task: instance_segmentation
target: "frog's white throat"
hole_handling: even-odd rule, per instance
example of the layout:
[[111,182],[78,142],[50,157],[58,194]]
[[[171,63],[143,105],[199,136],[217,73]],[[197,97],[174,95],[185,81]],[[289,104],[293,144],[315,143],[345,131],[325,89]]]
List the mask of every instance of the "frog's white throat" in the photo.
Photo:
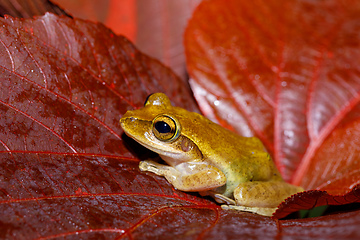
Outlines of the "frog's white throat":
[[[180,164],[190,160],[189,158],[189,160],[182,158],[177,158],[180,156],[176,156],[175,158],[171,156],[168,156],[160,154],[158,155],[168,164],[173,167],[174,167]],[[176,155],[180,155],[182,154],[178,154]]]
[[161,149],[155,148],[135,138],[132,138],[141,145],[150,150],[156,153],[158,153],[161,158],[162,159],[168,164],[171,166],[175,166],[181,163],[191,160],[187,154],[183,154],[185,153],[180,151],[178,152],[174,152],[173,150]]

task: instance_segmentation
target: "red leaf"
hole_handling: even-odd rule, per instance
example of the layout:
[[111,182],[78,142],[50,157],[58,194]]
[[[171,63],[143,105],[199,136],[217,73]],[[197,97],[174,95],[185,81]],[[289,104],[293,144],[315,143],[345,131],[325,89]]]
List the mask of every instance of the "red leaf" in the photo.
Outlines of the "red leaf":
[[360,201],[360,185],[356,185],[351,191],[344,195],[339,195],[335,196],[329,194],[325,191],[312,190],[300,193],[293,196],[288,199],[281,204],[273,216],[275,218],[284,218],[289,214],[295,211],[306,209],[310,209],[315,207],[329,205],[342,205],[349,204]]
[[183,79],[187,81],[187,75],[185,63],[183,40],[183,35],[185,27],[194,9],[202,0],[161,1],[155,0],[147,0],[145,1],[137,1],[137,20],[136,45],[147,54],[158,59],[166,65],[168,66]]
[[45,14],[47,12],[51,12],[55,14],[62,15],[69,15],[65,11],[58,6],[49,1],[41,0],[0,0],[0,15],[2,16],[6,15],[10,15],[14,17],[23,18],[28,18]]
[[216,213],[220,208],[215,203],[202,198],[175,191],[165,179],[139,173],[137,160],[125,146],[121,135],[122,131],[118,121],[125,111],[142,105],[148,94],[161,91],[169,95],[176,105],[185,107],[193,111],[197,110],[190,92],[172,72],[157,61],[142,54],[126,39],[115,35],[103,25],[48,14],[34,20],[0,19],[0,68],[0,145],[1,165],[0,195],[1,207],[0,226],[0,238],[13,239],[55,238],[62,237],[77,238],[78,234],[85,238],[98,237],[113,238],[121,236],[129,236],[138,228],[145,225],[161,212],[166,212],[171,216],[177,212],[176,207],[193,208],[207,208]]
[[[136,0],[125,0],[120,1],[114,0],[109,0],[108,12],[105,24],[107,26],[111,29],[116,33],[124,35],[132,41],[134,41],[136,37],[137,28],[136,23],[137,25],[136,16]],[[99,1],[94,4],[95,10],[100,6]],[[103,0],[101,3],[103,4]]]
[[[189,72],[193,79],[191,83],[198,101],[205,115],[229,128],[233,127],[238,133],[248,136],[256,135],[261,139],[272,154],[285,179],[306,189],[314,189],[325,190],[334,195],[345,194],[360,182],[360,145],[359,116],[360,84],[360,36],[358,32],[360,20],[360,3],[355,1],[338,1],[334,0],[320,1],[302,1],[298,0],[284,1],[229,1],[213,0],[204,2],[197,8],[189,24],[185,34],[185,44]],[[354,201],[360,201],[358,196]]]
[[288,236],[293,239],[302,239],[306,238],[311,239],[329,239],[333,238],[344,239],[356,239],[360,236],[358,227],[360,222],[360,211],[355,211],[347,213],[339,214],[335,214],[331,216],[305,219],[296,221],[288,220],[281,221],[279,222],[281,230],[280,236]]

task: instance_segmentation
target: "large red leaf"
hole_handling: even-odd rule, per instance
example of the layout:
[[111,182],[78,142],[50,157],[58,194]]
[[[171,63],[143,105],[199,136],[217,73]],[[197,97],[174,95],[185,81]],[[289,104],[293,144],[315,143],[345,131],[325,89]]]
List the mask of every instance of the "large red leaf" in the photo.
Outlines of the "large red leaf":
[[207,200],[180,192],[175,192],[165,179],[139,173],[137,160],[125,146],[118,120],[125,111],[142,105],[147,95],[156,91],[166,92],[177,105],[196,111],[196,106],[188,89],[171,71],[156,61],[142,54],[125,38],[116,36],[102,25],[47,14],[43,17],[33,20],[1,19],[0,30],[1,53],[0,64],[0,132],[1,154],[0,169],[1,173],[0,188],[1,209],[0,224],[2,238],[29,239],[44,237],[48,238],[66,236],[76,239],[79,232],[89,238],[97,235],[114,238],[123,234],[128,235],[148,223],[162,212],[174,217],[177,211],[173,206],[192,206],[196,209],[207,207],[218,213],[220,207]]
[[[197,99],[206,116],[247,136],[257,135],[272,154],[285,179],[306,189],[326,190],[330,194],[339,195],[347,193],[360,182],[360,133],[359,129],[360,117],[360,36],[358,32],[360,25],[360,2],[348,0],[304,1],[299,0],[273,1],[229,1],[214,0],[203,2],[196,10],[185,33],[185,42],[189,73],[193,79],[191,83]],[[358,196],[354,201],[360,201]]]

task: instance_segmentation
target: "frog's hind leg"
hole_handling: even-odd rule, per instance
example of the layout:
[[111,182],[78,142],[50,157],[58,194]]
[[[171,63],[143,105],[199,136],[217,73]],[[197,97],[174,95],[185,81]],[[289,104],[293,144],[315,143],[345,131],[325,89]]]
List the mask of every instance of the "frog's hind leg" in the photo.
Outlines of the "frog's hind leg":
[[273,208],[255,207],[251,207],[232,205],[221,205],[222,209],[227,210],[231,210],[231,209],[240,211],[244,211],[254,213],[265,216],[272,216],[275,211],[276,211],[277,207]]
[[266,216],[271,216],[276,210],[278,205],[288,197],[304,190],[300,187],[295,186],[282,181],[255,181],[253,182],[246,182],[239,184],[237,188],[234,191],[234,196],[237,206],[232,206],[224,207],[242,211],[246,211],[255,213]]

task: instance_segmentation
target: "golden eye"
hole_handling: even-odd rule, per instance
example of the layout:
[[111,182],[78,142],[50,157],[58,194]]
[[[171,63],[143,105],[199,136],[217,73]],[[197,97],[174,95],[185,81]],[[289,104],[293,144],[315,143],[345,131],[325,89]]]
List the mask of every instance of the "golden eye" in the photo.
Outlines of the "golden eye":
[[152,129],[155,136],[158,139],[165,142],[173,141],[177,139],[180,133],[180,124],[173,118],[167,115],[160,115],[155,118],[154,119],[152,123]]

